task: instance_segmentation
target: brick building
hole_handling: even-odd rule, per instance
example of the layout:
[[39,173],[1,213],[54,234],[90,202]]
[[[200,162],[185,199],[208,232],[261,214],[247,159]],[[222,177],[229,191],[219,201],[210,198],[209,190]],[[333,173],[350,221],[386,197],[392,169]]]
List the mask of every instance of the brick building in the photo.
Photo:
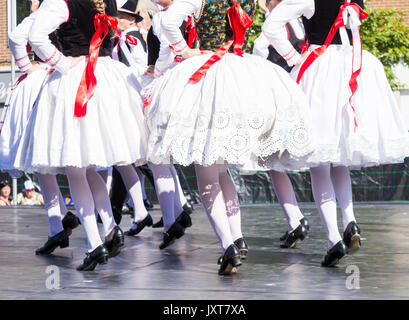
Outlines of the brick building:
[[408,24],[409,26],[409,0],[368,0],[368,7],[379,8],[394,8],[398,9],[402,11],[406,14],[405,20],[406,24]]
[[0,0],[0,67],[5,65],[6,63],[10,61],[10,53],[8,49],[7,42],[7,0]]

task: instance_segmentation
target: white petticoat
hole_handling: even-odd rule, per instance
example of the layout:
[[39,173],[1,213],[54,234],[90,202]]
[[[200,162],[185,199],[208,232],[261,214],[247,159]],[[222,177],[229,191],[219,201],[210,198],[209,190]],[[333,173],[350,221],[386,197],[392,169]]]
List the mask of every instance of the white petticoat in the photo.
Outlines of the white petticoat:
[[99,57],[95,72],[97,83],[95,94],[88,103],[86,116],[82,118],[74,118],[74,108],[75,98],[82,74],[88,60],[84,59],[64,75],[54,72],[45,83],[26,127],[19,145],[14,166],[18,169],[31,172],[50,173],[63,173],[63,168],[68,166],[79,167],[109,167],[115,165],[124,165],[134,163],[140,165],[146,162],[147,131],[142,112],[142,102],[132,71],[123,64],[108,57]]
[[[354,126],[354,113],[348,103],[351,93],[348,85],[352,69],[352,46],[331,45],[324,54],[315,61],[306,71],[300,83],[301,87],[308,97],[311,109],[311,115],[314,126],[314,137],[317,144],[315,152],[306,159],[305,166],[312,167],[325,163],[331,163],[335,165],[343,165],[356,169],[363,167],[403,162],[405,157],[409,156],[409,134],[392,91],[388,83],[382,64],[369,52],[363,51],[361,74],[358,78],[358,88],[352,100],[352,104],[356,111],[357,124],[356,133]],[[298,73],[298,69],[294,69],[292,75],[295,79]]]
[[257,169],[261,167],[279,170],[300,168],[299,159],[313,151],[308,105],[305,96],[298,86],[283,69],[262,58],[246,54],[242,57],[229,53],[209,69],[204,79],[195,84],[188,83],[189,77],[210,58],[211,54],[206,54],[188,59],[167,72],[151,84],[151,101],[145,112],[149,129],[148,160],[156,164],[176,163],[187,166],[193,162],[207,167],[222,159],[230,164]]
[[18,145],[31,113],[40,90],[48,74],[48,70],[38,70],[30,74],[13,88],[11,94],[9,101],[3,110],[2,119],[3,123],[0,134],[0,170],[6,171],[10,172],[13,176],[17,177],[21,175],[14,170],[14,162]]

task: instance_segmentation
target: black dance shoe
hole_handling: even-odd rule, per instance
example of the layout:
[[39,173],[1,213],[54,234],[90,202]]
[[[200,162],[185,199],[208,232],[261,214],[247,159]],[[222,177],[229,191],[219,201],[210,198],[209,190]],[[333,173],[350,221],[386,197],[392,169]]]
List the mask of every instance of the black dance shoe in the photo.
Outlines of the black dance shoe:
[[68,233],[66,234],[71,235],[73,229],[74,229],[80,225],[79,220],[73,213],[69,212],[67,212],[67,213],[64,218],[63,217],[62,223],[64,230]]
[[152,210],[154,207],[149,200],[150,199],[144,199],[144,201],[143,199],[144,205],[146,209],[147,210]]
[[177,217],[176,221],[179,222],[182,227],[186,229],[192,226],[192,221],[189,215],[189,214],[184,211]]
[[[309,222],[305,217],[299,220],[301,225],[303,225],[308,232],[309,232],[310,229]],[[288,236],[288,231],[286,231],[286,233],[282,236],[280,237],[280,241],[285,241]]]
[[152,225],[152,228],[160,228],[164,226],[163,222],[163,218],[162,217],[159,221]]
[[240,256],[240,251],[235,244],[231,244],[226,250],[220,262],[220,267],[218,273],[220,275],[229,275],[233,274],[237,272],[237,267],[241,265]]
[[66,231],[64,230],[59,233],[55,235],[52,237],[48,237],[48,238],[47,242],[43,245],[43,247],[37,249],[35,252],[38,255],[48,255],[52,253],[57,247],[64,248],[68,247],[69,245],[69,237]]
[[343,240],[345,244],[348,248],[348,254],[352,254],[359,250],[361,246],[360,235],[360,229],[356,222],[352,221],[348,225],[344,232],[343,236]]
[[307,238],[308,234],[308,232],[306,228],[301,224],[292,232],[290,234],[289,232],[287,237],[284,241],[280,246],[282,248],[295,248],[298,241],[300,240],[302,241]]
[[343,240],[340,240],[336,245],[327,252],[327,254],[321,264],[322,267],[332,267],[336,265],[342,257],[344,257],[347,253],[347,248]]
[[235,246],[236,245],[240,252],[240,258],[243,260],[247,258],[248,251],[248,247],[246,242],[245,242],[244,238],[240,238],[234,241]]
[[164,232],[163,236],[163,240],[159,247],[161,250],[167,247],[173,243],[176,239],[178,239],[184,235],[184,229],[180,224],[179,222],[175,221],[175,223],[171,226],[167,232]]
[[134,229],[132,228],[125,232],[125,235],[130,236],[136,235],[142,231],[146,226],[152,226],[153,222],[152,218],[150,214],[148,214],[141,222],[137,223],[133,223],[134,225],[136,224],[136,228]]
[[78,272],[79,271],[93,271],[98,263],[101,264],[105,264],[107,263],[109,254],[107,249],[106,249],[104,245],[100,245],[90,253],[88,252],[86,253],[86,257],[81,265],[77,267]]
[[187,214],[191,215],[193,212],[193,206],[191,206],[188,202],[183,205],[183,209]]
[[112,258],[118,255],[119,254],[121,249],[124,245],[124,234],[120,227],[119,226],[115,226],[113,230],[109,233],[109,235],[105,237],[105,241],[104,245],[108,251],[109,255],[108,254],[108,258]]

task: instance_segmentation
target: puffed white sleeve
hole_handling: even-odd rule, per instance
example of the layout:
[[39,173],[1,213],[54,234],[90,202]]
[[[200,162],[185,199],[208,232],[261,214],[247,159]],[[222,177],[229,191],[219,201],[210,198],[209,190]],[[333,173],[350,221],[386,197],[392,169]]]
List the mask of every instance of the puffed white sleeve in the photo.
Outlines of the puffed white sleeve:
[[8,42],[10,50],[14,57],[17,65],[23,73],[24,72],[31,68],[31,62],[28,56],[27,49],[28,35],[36,15],[36,11],[24,19],[8,37]]
[[67,4],[64,0],[45,0],[37,11],[36,17],[30,30],[28,40],[36,54],[46,63],[64,75],[69,69],[71,64],[70,60],[61,53],[51,42],[48,35],[53,32],[62,24],[68,21],[69,17],[69,10]]
[[184,20],[189,16],[193,15],[197,18],[199,18],[200,13],[202,5],[202,0],[178,0],[173,3],[165,13],[162,20],[162,28],[164,36],[167,38],[170,44],[178,55],[183,54],[188,48],[187,44],[183,37],[181,30],[179,29]]
[[314,15],[315,9],[315,0],[284,0],[274,8],[269,15],[262,27],[262,31],[268,40],[282,57],[286,60],[288,65],[291,66],[295,65],[299,60],[301,56],[295,49],[289,40],[285,27],[286,23],[301,16],[305,16],[308,19]]

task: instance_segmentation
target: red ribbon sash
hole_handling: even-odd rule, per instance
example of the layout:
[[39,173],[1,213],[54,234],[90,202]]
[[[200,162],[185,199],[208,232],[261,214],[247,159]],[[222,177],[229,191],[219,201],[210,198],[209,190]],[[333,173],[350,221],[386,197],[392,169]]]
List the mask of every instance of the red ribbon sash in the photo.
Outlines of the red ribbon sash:
[[94,16],[94,22],[95,32],[92,38],[89,50],[89,59],[82,76],[75,100],[74,117],[80,118],[85,117],[87,110],[87,103],[92,97],[94,95],[97,83],[94,72],[99,54],[100,47],[109,30],[109,25],[116,31],[118,23],[116,19],[109,16],[105,13],[99,13]]
[[195,43],[198,39],[198,34],[197,34],[194,22],[193,16],[190,16],[188,20],[185,27],[185,33],[188,34],[188,46],[192,49]]
[[196,83],[203,79],[210,67],[222,58],[228,51],[233,44],[233,51],[236,55],[243,56],[242,49],[244,42],[246,31],[251,25],[253,23],[253,19],[242,9],[240,5],[237,1],[233,1],[233,5],[229,8],[228,13],[228,18],[230,26],[233,32],[233,35],[229,41],[228,41],[212,55],[206,63],[193,74],[189,80],[190,83]]

